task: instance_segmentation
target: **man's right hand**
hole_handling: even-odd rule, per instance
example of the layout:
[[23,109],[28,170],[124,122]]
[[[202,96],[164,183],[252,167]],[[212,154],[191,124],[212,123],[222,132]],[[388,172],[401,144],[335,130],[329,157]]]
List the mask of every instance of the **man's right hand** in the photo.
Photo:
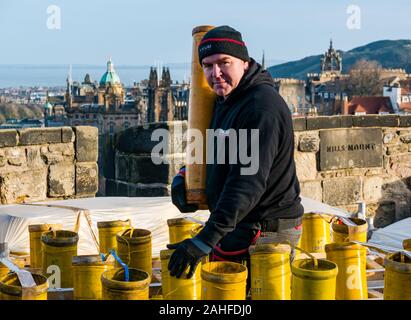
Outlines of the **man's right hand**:
[[179,210],[179,211],[183,213],[194,212],[198,210],[198,205],[192,204],[187,204],[186,199],[185,176],[185,167],[182,167],[177,175],[173,179],[171,187],[171,192],[172,202]]

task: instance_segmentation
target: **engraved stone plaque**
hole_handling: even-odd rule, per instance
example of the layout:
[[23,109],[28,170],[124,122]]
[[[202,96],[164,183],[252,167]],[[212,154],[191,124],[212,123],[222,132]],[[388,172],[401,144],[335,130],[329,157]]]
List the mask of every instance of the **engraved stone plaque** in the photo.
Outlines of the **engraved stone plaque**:
[[371,128],[367,129],[343,129],[325,130],[320,132],[320,171],[355,168],[378,167],[382,167],[383,163],[382,140],[382,130],[378,128]]

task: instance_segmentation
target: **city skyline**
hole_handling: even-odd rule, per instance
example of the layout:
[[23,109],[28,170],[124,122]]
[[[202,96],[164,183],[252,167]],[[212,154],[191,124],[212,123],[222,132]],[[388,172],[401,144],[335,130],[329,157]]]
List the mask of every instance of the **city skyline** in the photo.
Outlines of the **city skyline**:
[[[375,41],[386,39],[408,39],[411,23],[407,15],[411,8],[411,4],[403,0],[396,1],[396,6],[387,3],[375,5],[371,0],[329,2],[321,0],[300,4],[261,0],[251,5],[243,1],[226,1],[222,3],[212,0],[206,3],[192,2],[185,0],[171,2],[151,1],[134,1],[120,0],[115,3],[104,0],[90,0],[86,2],[57,0],[53,1],[39,0],[34,3],[28,0],[8,1],[0,2],[0,35],[7,46],[0,53],[0,64],[69,65],[104,65],[110,55],[117,66],[131,65],[136,66],[152,65],[159,60],[164,65],[189,63],[191,56],[191,31],[194,26],[202,24],[220,25],[225,23],[241,31],[251,54],[255,59],[260,60],[264,50],[267,61],[284,62],[296,60],[312,55],[321,54],[326,50],[329,39],[333,38],[336,48],[345,51]],[[60,9],[59,29],[50,29],[50,19],[57,13],[49,8]],[[349,24],[354,14],[360,20],[360,24],[350,29]],[[350,11],[353,6],[361,12]]]

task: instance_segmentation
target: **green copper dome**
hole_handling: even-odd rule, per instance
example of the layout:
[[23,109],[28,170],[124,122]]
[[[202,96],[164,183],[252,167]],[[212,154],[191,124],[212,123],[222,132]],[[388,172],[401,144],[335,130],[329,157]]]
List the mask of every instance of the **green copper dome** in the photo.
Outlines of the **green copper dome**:
[[43,108],[44,106],[44,109],[51,109],[52,111],[53,107],[52,104],[48,101],[44,104]]
[[103,75],[100,81],[100,85],[105,85],[109,83],[113,85],[114,84],[116,83],[121,84],[120,78],[114,69],[111,59],[111,57],[107,63],[107,70]]

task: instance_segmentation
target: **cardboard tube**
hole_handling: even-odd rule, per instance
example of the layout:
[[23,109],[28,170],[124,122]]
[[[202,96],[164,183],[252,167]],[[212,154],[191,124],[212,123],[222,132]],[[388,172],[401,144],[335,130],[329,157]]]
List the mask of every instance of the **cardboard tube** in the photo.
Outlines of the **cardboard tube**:
[[189,138],[194,135],[194,131],[201,132],[202,136],[202,144],[203,150],[201,163],[192,160],[197,158],[195,155],[195,151],[186,153],[186,177],[187,203],[192,204],[198,204],[201,209],[207,209],[207,201],[205,191],[206,169],[206,131],[209,127],[213,112],[216,96],[213,90],[209,87],[200,64],[198,54],[198,47],[201,40],[205,33],[214,28],[211,26],[198,26],[193,29],[192,33],[193,39],[192,56],[190,93],[188,119],[188,127],[187,134],[189,144],[194,142]]

